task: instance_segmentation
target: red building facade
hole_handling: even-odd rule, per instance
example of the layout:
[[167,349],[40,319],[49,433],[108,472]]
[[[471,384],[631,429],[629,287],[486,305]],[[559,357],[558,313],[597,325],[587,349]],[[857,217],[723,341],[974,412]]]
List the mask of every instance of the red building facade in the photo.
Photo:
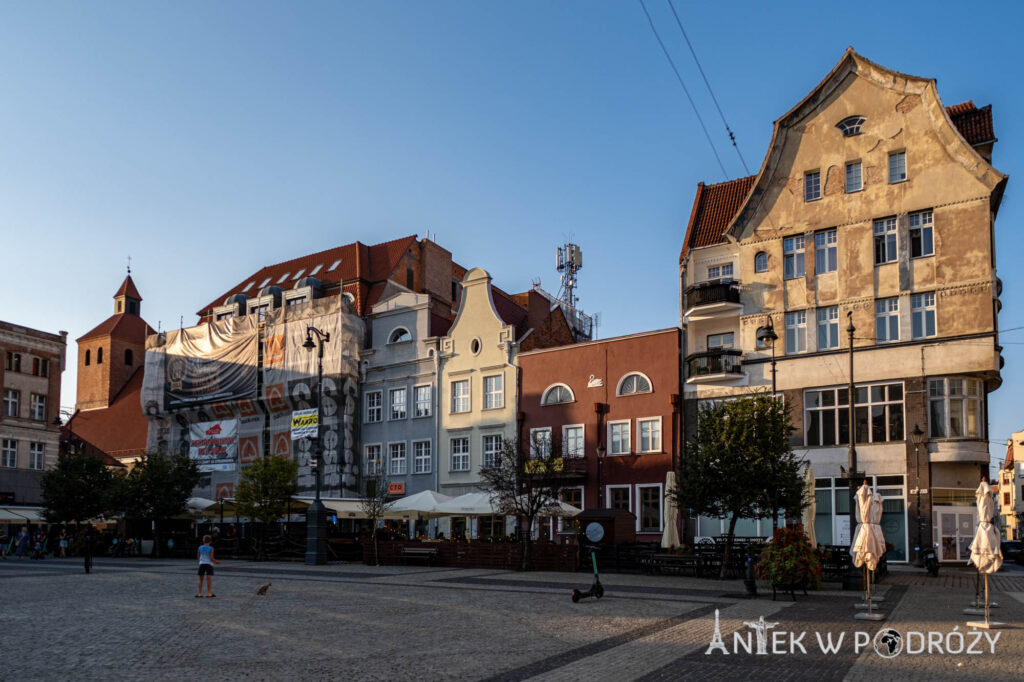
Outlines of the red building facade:
[[[566,500],[584,509],[611,507],[625,509],[636,515],[637,541],[659,541],[664,530],[664,501],[666,477],[677,459],[680,428],[680,371],[681,329],[675,328],[522,353],[518,356],[521,369],[519,442],[542,448],[549,442],[565,456]],[[564,527],[557,521],[554,528],[543,527],[539,534],[556,536]]]

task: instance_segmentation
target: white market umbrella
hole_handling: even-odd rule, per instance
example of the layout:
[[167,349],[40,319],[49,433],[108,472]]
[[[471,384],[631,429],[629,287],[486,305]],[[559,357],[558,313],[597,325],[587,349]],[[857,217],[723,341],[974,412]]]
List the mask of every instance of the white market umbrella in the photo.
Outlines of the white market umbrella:
[[467,516],[496,515],[505,513],[500,509],[494,507],[491,500],[491,494],[486,492],[472,492],[448,500],[437,505],[436,511],[439,515],[456,516]]
[[866,618],[872,620],[881,620],[881,614],[872,614],[871,575],[877,568],[878,563],[886,551],[885,540],[880,524],[882,513],[882,499],[880,494],[871,492],[866,480],[856,494],[858,508],[861,518],[851,550],[853,563],[855,567],[865,566],[865,601],[868,611]]
[[392,512],[415,512],[427,516],[439,515],[438,508],[440,504],[447,502],[453,499],[449,496],[444,495],[431,490],[425,490],[418,493],[397,500],[388,510]]
[[570,504],[563,501],[555,500],[551,499],[544,502],[544,504],[539,513],[540,516],[547,517],[558,517],[569,518],[577,516],[582,510]]
[[676,476],[674,471],[668,471],[666,478],[664,504],[664,513],[665,525],[661,542],[661,547],[667,549],[679,546],[681,542],[678,530],[678,518],[679,512],[675,503],[674,494],[676,483]]
[[186,500],[187,511],[194,513],[201,513],[214,505],[220,505],[216,501],[205,498],[197,497],[191,497]]
[[804,531],[807,536],[812,548],[817,546],[816,536],[814,524],[816,512],[815,482],[813,468],[809,465],[805,472],[805,496],[808,503],[804,509],[802,515],[802,519]]
[[999,532],[991,522],[995,512],[994,492],[988,482],[983,480],[976,490],[976,501],[979,523],[974,539],[970,546],[970,557],[968,564],[973,563],[984,576],[985,584],[985,622],[969,622],[968,626],[988,628],[1001,627],[1001,623],[990,622],[988,579],[989,575],[999,570],[1003,562]]

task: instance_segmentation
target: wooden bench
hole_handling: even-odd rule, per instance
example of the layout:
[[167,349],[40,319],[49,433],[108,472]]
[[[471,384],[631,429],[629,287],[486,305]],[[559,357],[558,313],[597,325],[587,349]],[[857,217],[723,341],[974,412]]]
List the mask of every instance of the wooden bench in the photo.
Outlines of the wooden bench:
[[645,566],[649,573],[681,574],[688,571],[695,577],[701,576],[702,572],[700,557],[694,554],[684,555],[661,553],[655,553],[645,559]]
[[431,566],[438,553],[437,547],[425,547],[403,546],[399,553],[399,557],[407,564],[409,559],[416,559],[423,560]]

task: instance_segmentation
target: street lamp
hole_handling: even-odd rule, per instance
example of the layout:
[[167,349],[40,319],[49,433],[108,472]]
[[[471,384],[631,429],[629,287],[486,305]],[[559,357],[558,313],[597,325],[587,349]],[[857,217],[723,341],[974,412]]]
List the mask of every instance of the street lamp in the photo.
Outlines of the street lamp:
[[604,500],[603,481],[603,464],[606,454],[606,450],[604,446],[599,446],[596,448],[597,460],[597,475],[598,497],[598,508],[601,509],[605,508]]
[[[323,418],[322,413],[322,363],[324,352],[324,343],[330,341],[330,334],[311,326],[307,326],[307,336],[303,346],[308,351],[318,348],[317,383],[317,434],[315,451],[311,463],[315,480],[315,499],[306,512],[307,538],[307,546],[305,560],[306,565],[326,565],[326,530],[324,516],[324,506],[321,501],[320,494],[322,447],[321,426]],[[311,336],[317,335],[317,342],[315,345]]]
[[851,587],[855,584],[859,584],[860,574],[852,562],[853,554],[854,531],[856,524],[856,484],[865,477],[863,473],[857,471],[857,457],[855,445],[856,433],[855,408],[856,398],[856,391],[854,381],[854,334],[856,329],[852,321],[852,311],[847,311],[848,323],[847,331],[848,335],[849,380],[848,387],[848,434],[849,438],[848,453],[848,471],[845,472],[848,486],[849,539],[851,562],[844,587]]
[[922,491],[920,485],[920,465],[919,450],[925,439],[925,433],[920,429],[918,424],[916,424],[911,434],[911,438],[914,445],[916,470],[916,484],[914,489],[909,492],[916,495],[917,540],[916,547],[915,565],[918,567],[923,567],[922,554],[922,531],[923,521],[921,517],[921,497]]
[[772,386],[772,396],[774,397],[776,393],[776,367],[775,346],[778,336],[774,329],[773,322],[769,314],[766,325],[757,329],[757,341],[763,346],[770,344],[771,348],[771,364]]

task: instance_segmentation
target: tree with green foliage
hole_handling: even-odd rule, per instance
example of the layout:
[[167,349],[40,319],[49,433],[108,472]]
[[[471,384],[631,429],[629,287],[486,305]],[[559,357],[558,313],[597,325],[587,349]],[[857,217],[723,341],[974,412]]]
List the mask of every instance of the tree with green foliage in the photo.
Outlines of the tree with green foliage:
[[162,521],[179,515],[187,511],[187,502],[200,477],[195,461],[185,454],[146,453],[142,455],[128,473],[117,484],[120,510],[129,518],[151,521],[154,529],[154,541],[153,557],[159,557],[161,549]]
[[681,509],[690,509],[696,514],[729,519],[727,543],[722,563],[721,578],[725,577],[731,555],[736,523],[741,518],[776,517],[780,510],[791,516],[798,516],[804,505],[800,464],[793,453],[788,439],[793,431],[784,402],[765,393],[759,393],[734,400],[710,403],[699,410],[697,435],[680,464],[675,499]]
[[59,458],[56,468],[45,471],[41,480],[43,504],[47,521],[51,523],[83,523],[111,510],[113,501],[111,495],[114,483],[114,474],[100,459],[92,456],[63,454]]
[[378,530],[379,522],[395,501],[390,499],[387,478],[382,471],[378,470],[376,474],[364,477],[362,498],[360,502],[361,510],[369,521],[371,528],[371,535],[374,551],[374,560],[376,565],[380,566],[378,547]]
[[235,490],[235,502],[237,516],[244,516],[261,523],[259,539],[256,552],[256,560],[264,559],[265,531],[267,525],[278,520],[286,513],[288,504],[291,498],[298,490],[296,479],[298,468],[297,462],[289,458],[275,456],[258,459],[244,469]]

